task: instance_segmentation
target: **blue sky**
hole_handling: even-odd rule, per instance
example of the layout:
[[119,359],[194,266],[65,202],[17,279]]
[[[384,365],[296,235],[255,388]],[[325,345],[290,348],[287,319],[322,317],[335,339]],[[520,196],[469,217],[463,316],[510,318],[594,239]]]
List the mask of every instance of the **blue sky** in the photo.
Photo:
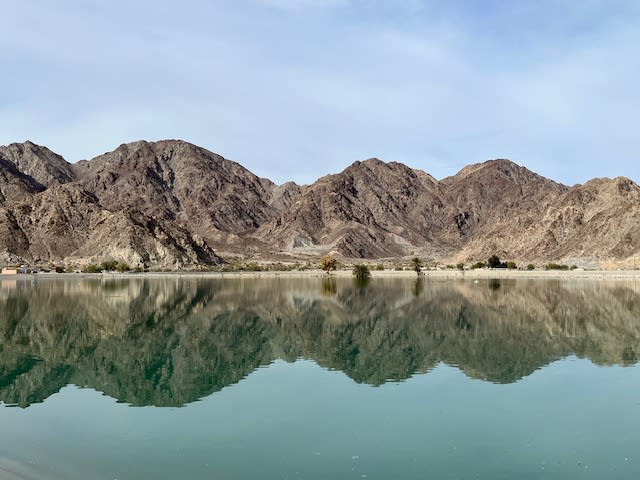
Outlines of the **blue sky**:
[[623,175],[640,181],[640,93],[640,2],[633,0],[466,0],[206,0],[126,0],[0,0],[0,144],[29,140],[46,145],[70,161],[90,158],[130,141],[182,138],[221,154],[272,180],[308,183],[325,174],[340,171],[354,161],[375,156],[387,161],[400,161],[440,178],[456,173],[462,166],[494,158],[508,158],[541,174],[567,184],[581,183],[593,177]]

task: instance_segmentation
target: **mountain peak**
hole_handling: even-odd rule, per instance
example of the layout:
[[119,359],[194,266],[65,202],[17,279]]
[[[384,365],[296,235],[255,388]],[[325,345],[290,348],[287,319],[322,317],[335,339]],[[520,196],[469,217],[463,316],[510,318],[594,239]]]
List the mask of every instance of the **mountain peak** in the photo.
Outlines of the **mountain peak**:
[[75,175],[71,166],[63,157],[57,154],[46,147],[38,145],[29,140],[22,143],[15,143],[5,146],[0,146],[0,154],[9,161],[13,163],[21,172],[31,177],[44,186],[48,186],[57,183],[65,183],[75,180]]
[[487,182],[494,182],[500,179],[517,185],[521,185],[534,182],[552,183],[560,187],[566,188],[565,186],[544,177],[508,159],[500,158],[489,160],[479,163],[469,165],[462,168],[459,172],[452,176],[442,180],[443,182],[449,183],[455,180],[469,179],[474,179]]
[[[56,258],[84,256],[89,259],[108,254],[110,246],[132,251],[144,238],[144,253],[157,265],[174,261],[161,252],[171,244],[173,259],[182,258],[179,245],[186,245],[189,261],[214,256],[197,254],[196,249],[212,247],[229,255],[322,255],[331,252],[367,258],[417,255],[436,259],[483,260],[492,254],[528,261],[560,261],[564,258],[625,258],[638,251],[637,219],[640,214],[640,187],[627,178],[598,179],[570,188],[541,176],[508,159],[499,158],[468,166],[439,182],[424,171],[374,157],[354,162],[341,172],[323,177],[308,186],[289,182],[278,185],[217,154],[181,139],[154,141],[140,140],[120,145],[115,150],[71,166],[62,157],[30,141],[0,147],[0,202],[7,221],[0,220],[0,250],[26,258],[47,258],[53,255],[51,247],[56,241]],[[10,247],[7,239],[23,237],[16,248]]]

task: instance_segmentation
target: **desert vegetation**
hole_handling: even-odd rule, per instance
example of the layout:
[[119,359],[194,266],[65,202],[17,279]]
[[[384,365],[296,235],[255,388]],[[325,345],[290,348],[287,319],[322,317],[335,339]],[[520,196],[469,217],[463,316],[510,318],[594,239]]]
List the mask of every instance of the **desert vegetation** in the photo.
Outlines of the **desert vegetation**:
[[353,266],[352,272],[353,276],[358,280],[365,280],[369,278],[370,278],[371,274],[369,267],[365,264],[357,264]]

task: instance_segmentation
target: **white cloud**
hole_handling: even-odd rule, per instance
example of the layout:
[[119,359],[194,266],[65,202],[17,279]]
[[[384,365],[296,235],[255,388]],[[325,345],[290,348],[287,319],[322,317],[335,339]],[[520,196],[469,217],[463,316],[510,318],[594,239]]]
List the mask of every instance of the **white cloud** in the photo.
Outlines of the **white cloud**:
[[639,122],[640,98],[634,81],[640,72],[637,29],[638,7],[611,7],[611,2],[548,0],[532,5],[498,3],[475,11],[472,4],[408,0],[400,2],[247,0],[185,1],[178,10],[172,2],[150,2],[95,4],[71,0],[55,7],[46,2],[23,2],[11,5],[6,13],[16,20],[0,32],[0,59],[6,72],[0,79],[0,144],[23,139],[43,140],[71,159],[90,157],[134,138],[182,137],[239,161],[261,175],[307,182],[368,156],[401,161],[442,177],[469,163],[504,155],[541,173],[571,184],[594,176],[623,174],[640,180],[639,152],[634,129]]

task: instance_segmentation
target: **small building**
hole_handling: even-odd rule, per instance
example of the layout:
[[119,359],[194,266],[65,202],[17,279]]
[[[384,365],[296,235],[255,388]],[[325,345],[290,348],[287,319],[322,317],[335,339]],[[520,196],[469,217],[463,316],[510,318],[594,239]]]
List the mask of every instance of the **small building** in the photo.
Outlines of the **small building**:
[[14,268],[2,268],[1,274],[4,275],[17,275],[18,273],[18,269]]

